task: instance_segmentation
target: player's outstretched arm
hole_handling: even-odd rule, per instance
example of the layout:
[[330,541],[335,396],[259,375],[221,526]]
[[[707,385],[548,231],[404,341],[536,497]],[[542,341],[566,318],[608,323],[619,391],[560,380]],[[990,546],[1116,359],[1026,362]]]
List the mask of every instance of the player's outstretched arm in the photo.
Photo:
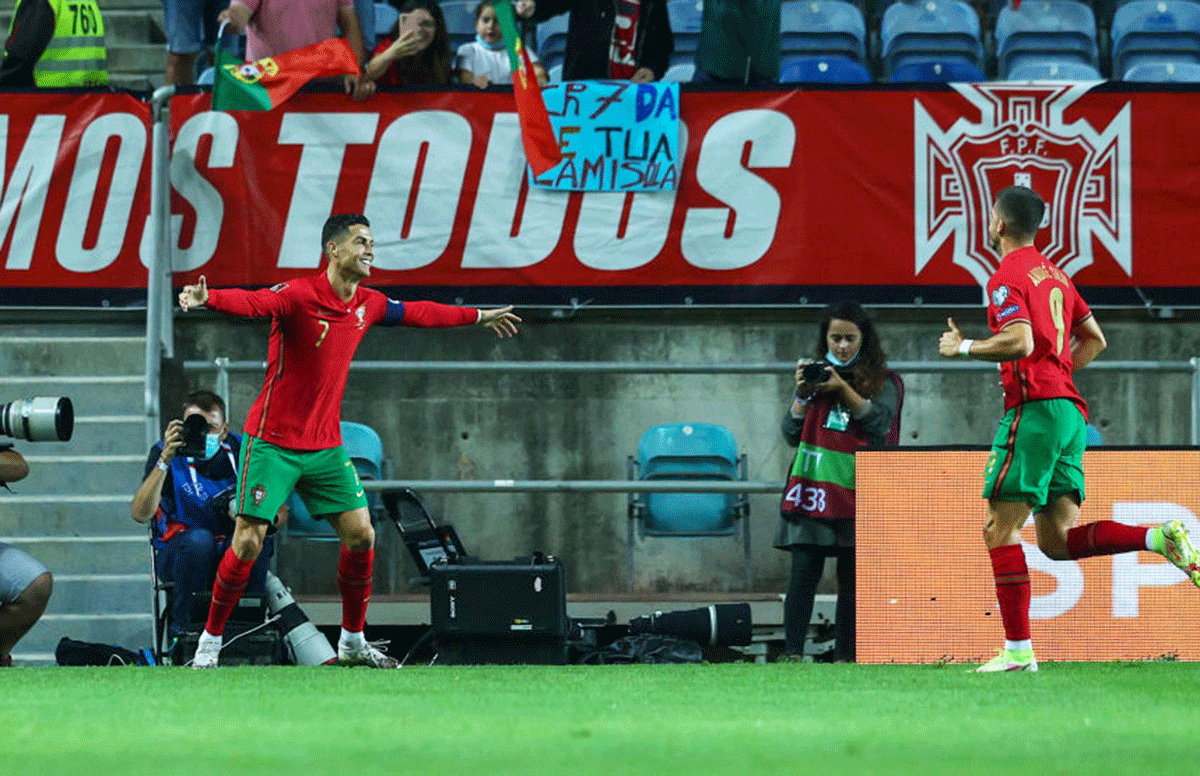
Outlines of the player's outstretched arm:
[[485,326],[493,330],[499,338],[511,337],[517,333],[517,324],[523,320],[512,312],[514,306],[510,305],[503,308],[481,309],[478,324]]
[[1090,316],[1074,326],[1071,333],[1076,340],[1072,343],[1073,371],[1078,371],[1087,365],[1101,352],[1106,348],[1106,339],[1098,323],[1094,317]]
[[198,280],[197,284],[184,286],[178,296],[180,308],[185,312],[194,307],[200,307],[207,303],[209,296],[205,276],[201,275]]

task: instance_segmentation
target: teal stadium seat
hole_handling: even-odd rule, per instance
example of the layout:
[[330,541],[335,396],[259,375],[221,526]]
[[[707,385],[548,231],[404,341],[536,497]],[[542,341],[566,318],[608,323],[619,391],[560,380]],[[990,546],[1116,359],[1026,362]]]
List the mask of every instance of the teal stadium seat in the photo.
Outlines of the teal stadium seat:
[[[636,455],[628,458],[629,478],[637,480],[668,479],[747,480],[747,460],[744,454],[739,455],[736,441],[731,432],[723,426],[707,423],[674,423],[651,427],[641,436]],[[630,495],[628,503],[627,569],[631,586],[633,580],[634,526],[636,522],[641,537],[708,537],[737,535],[739,519],[742,526],[746,589],[751,587],[749,503],[746,493],[643,493]]]

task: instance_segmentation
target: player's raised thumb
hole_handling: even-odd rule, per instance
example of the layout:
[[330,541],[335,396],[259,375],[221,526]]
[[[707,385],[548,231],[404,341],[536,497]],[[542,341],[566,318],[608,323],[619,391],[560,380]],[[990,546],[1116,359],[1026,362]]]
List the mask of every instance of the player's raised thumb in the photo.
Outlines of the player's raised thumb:
[[199,288],[203,291],[207,291],[206,282],[206,277],[203,275],[201,275],[198,280]]
[[950,330],[956,333],[961,333],[953,318],[947,317],[947,324]]

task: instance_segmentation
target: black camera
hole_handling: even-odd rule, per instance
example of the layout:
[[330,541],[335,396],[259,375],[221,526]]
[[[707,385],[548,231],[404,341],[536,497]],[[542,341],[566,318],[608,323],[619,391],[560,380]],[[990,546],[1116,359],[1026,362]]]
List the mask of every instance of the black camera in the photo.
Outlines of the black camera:
[[820,360],[803,365],[801,369],[801,375],[804,381],[810,384],[820,383],[826,380],[826,371],[834,368],[827,360]]
[[183,420],[183,442],[178,454],[187,457],[205,458],[205,438],[208,431],[208,421],[202,414],[190,414]]
[[33,442],[52,441],[69,441],[73,431],[74,418],[73,403],[69,397],[34,397],[21,401],[13,401],[0,405],[0,432],[9,437]]

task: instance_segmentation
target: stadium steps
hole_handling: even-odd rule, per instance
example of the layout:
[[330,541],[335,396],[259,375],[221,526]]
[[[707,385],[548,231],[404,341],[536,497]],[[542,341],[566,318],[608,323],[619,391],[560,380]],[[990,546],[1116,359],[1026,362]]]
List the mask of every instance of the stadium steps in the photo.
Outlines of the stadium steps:
[[0,399],[7,401],[36,396],[70,396],[76,415],[75,431],[70,442],[14,442],[31,467],[30,476],[12,486],[13,493],[0,493],[0,540],[16,545],[44,563],[55,575],[55,591],[44,616],[15,648],[13,661],[28,665],[52,663],[55,646],[61,637],[141,648],[153,643],[150,559],[147,531],[129,518],[129,503],[141,479],[145,457],[144,386],[145,337],[114,331],[113,335],[80,336],[67,329],[23,327],[0,328]]

